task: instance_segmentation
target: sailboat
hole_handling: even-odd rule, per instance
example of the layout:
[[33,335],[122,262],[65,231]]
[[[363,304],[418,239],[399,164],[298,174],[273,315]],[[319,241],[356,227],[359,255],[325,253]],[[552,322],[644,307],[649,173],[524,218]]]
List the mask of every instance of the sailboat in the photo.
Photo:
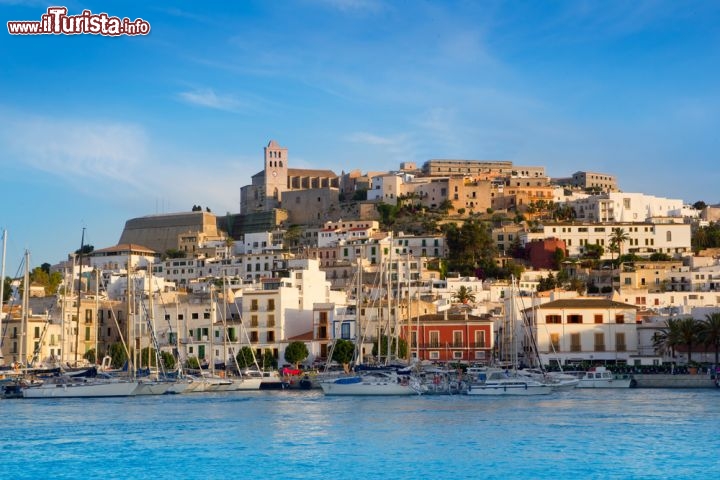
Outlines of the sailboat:
[[[422,394],[426,389],[419,380],[411,374],[410,369],[405,366],[401,369],[387,365],[383,365],[363,368],[356,365],[354,375],[331,378],[318,382],[325,395],[390,396],[417,395]],[[358,280],[356,299],[356,312],[360,312],[359,305],[362,281]],[[380,325],[378,325],[378,355],[382,354]],[[387,343],[387,359],[390,358],[392,342],[388,338]],[[389,305],[391,293],[388,288],[388,303]],[[358,273],[362,267],[358,261]],[[390,306],[388,305],[388,318],[390,318],[389,311]],[[397,334],[397,326],[395,326],[395,334]],[[357,276],[360,280],[360,272]]]
[[549,382],[541,381],[528,375],[517,372],[517,347],[515,343],[516,338],[515,305],[515,279],[512,278],[509,306],[511,312],[510,327],[512,343],[511,350],[511,364],[503,368],[488,368],[470,377],[466,394],[471,395],[495,396],[504,395],[520,395],[524,396],[549,394],[554,390]]

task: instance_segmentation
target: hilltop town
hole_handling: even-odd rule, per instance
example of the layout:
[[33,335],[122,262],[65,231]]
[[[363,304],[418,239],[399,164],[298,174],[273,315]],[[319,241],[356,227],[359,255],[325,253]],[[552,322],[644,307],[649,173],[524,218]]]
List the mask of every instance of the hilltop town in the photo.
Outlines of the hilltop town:
[[720,270],[717,229],[720,207],[622,191],[612,174],[580,171],[564,178],[550,178],[543,166],[521,166],[505,161],[431,159],[419,166],[409,161],[389,172],[340,172],[293,168],[288,149],[271,140],[263,151],[263,166],[240,191],[240,213],[215,216],[207,206],[193,205],[189,211],[128,219],[117,245],[79,250],[58,264],[33,272],[32,282],[16,279],[2,310],[2,353],[5,364],[78,364],[108,357],[119,364],[123,342],[138,351],[158,348],[168,360],[188,364],[229,363],[247,348],[267,367],[284,363],[287,345],[301,341],[308,348],[307,366],[326,363],[333,343],[342,338],[361,345],[362,360],[373,361],[379,337],[400,337],[407,346],[406,358],[445,363],[486,364],[513,359],[532,365],[531,349],[543,365],[600,364],[645,367],[696,362],[717,363],[718,337],[697,335],[695,342],[680,341],[668,333],[673,319],[692,318],[699,327],[720,310]]

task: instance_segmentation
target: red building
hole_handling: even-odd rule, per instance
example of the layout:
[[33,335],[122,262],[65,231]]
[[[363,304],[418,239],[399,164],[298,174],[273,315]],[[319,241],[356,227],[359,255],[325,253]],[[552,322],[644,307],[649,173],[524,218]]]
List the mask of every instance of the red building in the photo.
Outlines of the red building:
[[490,316],[474,316],[463,313],[459,314],[448,314],[440,314],[424,315],[410,325],[403,325],[402,332],[403,338],[407,339],[408,327],[410,331],[409,349],[411,357],[437,362],[450,362],[487,363],[491,361],[494,344],[493,331],[493,322]]
[[545,239],[532,241],[525,245],[525,249],[528,261],[534,269],[556,269],[555,260],[556,250],[559,249],[566,253],[566,246],[564,241],[556,238],[549,238]]

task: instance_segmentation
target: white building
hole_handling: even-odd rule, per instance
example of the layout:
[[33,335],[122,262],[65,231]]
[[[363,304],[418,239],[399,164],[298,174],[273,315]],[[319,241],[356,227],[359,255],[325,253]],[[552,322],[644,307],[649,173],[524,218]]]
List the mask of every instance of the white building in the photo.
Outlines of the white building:
[[632,305],[604,299],[576,298],[555,300],[525,309],[526,314],[536,340],[540,358],[543,365],[583,362],[598,362],[627,363],[631,356],[637,356],[638,344],[636,325],[637,308]]
[[540,240],[548,238],[556,238],[565,242],[568,256],[575,257],[582,256],[585,251],[584,246],[596,243],[604,248],[603,259],[610,259],[617,254],[610,251],[611,240],[614,229],[620,228],[629,236],[629,240],[621,246],[623,254],[634,253],[641,255],[648,255],[655,252],[667,254],[672,257],[682,256],[691,253],[691,228],[690,224],[674,223],[600,223],[547,223],[541,226],[539,232],[521,232],[520,241],[524,245],[534,240]]
[[640,193],[610,192],[598,195],[592,195],[585,198],[575,200],[568,203],[574,210],[578,221],[591,223],[598,222],[606,223],[645,222],[652,218],[659,217],[671,217],[682,218],[684,210],[682,200],[657,197]]

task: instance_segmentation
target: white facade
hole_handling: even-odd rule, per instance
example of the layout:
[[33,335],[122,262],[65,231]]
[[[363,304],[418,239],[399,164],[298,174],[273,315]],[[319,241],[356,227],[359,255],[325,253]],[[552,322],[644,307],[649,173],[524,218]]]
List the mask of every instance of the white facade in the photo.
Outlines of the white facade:
[[583,222],[644,222],[655,217],[674,217],[681,218],[683,214],[683,202],[679,199],[671,199],[636,193],[611,192],[600,195],[592,195],[582,199],[575,200],[569,203],[575,211],[577,220]]
[[541,227],[541,232],[524,232],[520,234],[520,241],[524,245],[534,240],[540,240],[548,238],[555,238],[565,241],[568,256],[573,257],[581,256],[584,252],[584,246],[591,244],[600,244],[604,249],[603,259],[611,259],[614,254],[610,250],[611,240],[614,229],[619,228],[629,235],[629,240],[622,245],[622,253],[650,254],[654,252],[665,253],[672,257],[691,253],[691,228],[690,224],[672,223],[655,224],[651,223],[607,223],[603,224],[589,223],[548,223]]
[[636,308],[632,305],[601,299],[578,298],[552,301],[527,309],[525,313],[532,325],[542,364],[548,365],[555,361],[564,364],[583,361],[590,362],[627,362],[630,357],[637,355],[638,343],[636,324]]

